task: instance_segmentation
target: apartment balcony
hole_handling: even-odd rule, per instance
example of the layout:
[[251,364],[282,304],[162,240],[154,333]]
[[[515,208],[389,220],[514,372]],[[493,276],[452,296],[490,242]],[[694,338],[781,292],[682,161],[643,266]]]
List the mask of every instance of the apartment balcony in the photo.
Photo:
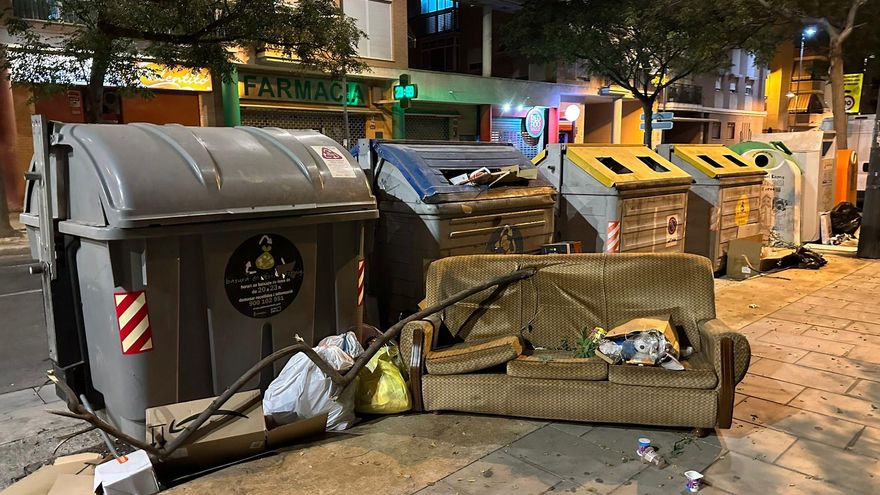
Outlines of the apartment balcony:
[[412,33],[417,39],[440,34],[444,34],[455,33],[459,31],[460,8],[455,7],[447,9],[441,10],[435,12],[420,14],[409,19],[409,26]]
[[675,103],[689,105],[703,105],[703,100],[702,87],[700,86],[688,84],[673,84],[666,89],[666,103]]

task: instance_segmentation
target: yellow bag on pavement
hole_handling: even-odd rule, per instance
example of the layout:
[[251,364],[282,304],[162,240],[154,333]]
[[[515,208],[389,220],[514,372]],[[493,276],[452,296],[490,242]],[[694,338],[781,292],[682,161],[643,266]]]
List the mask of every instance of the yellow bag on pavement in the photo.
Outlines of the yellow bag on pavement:
[[373,356],[366,366],[359,372],[356,399],[356,411],[360,413],[375,414],[393,414],[408,411],[411,407],[411,400],[407,384],[400,369],[396,363],[397,348],[392,346],[385,346]]

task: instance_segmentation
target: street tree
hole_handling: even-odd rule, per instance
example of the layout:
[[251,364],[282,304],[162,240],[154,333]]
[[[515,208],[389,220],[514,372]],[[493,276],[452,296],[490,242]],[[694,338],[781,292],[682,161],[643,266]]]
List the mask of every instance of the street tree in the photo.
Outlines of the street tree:
[[873,0],[755,0],[764,8],[767,15],[788,19],[794,24],[798,32],[805,25],[814,25],[823,31],[828,39],[829,76],[832,90],[832,111],[838,149],[848,149],[848,124],[845,106],[844,81],[844,45],[858,31],[874,31],[873,23],[860,22],[860,18],[874,20],[880,11],[877,7],[880,2]]
[[730,51],[735,48],[747,49],[766,60],[778,44],[778,33],[775,20],[765,15],[757,15],[747,0],[731,0],[724,2],[697,0],[656,0],[649,2],[641,0],[528,0],[507,27],[506,39],[511,46],[530,59],[567,63],[584,63],[591,74],[603,76],[632,93],[641,103],[645,116],[644,144],[652,147],[652,131],[651,118],[655,104],[666,88],[691,75],[719,73],[731,65]]
[[262,45],[271,45],[297,61],[303,69],[326,72],[335,78],[367,68],[357,58],[357,44],[363,34],[332,0],[148,0],[65,0],[61,2],[49,1],[52,20],[64,22],[53,30],[39,29],[43,23],[19,19],[5,12],[5,26],[15,43],[0,46],[0,56],[15,83],[32,85],[36,97],[75,86],[86,85],[83,101],[88,122],[100,122],[104,86],[114,86],[125,92],[142,92],[139,83],[141,76],[155,75],[154,70],[144,66],[145,59],[170,67],[197,69],[209,68],[214,81],[231,81],[237,50]]

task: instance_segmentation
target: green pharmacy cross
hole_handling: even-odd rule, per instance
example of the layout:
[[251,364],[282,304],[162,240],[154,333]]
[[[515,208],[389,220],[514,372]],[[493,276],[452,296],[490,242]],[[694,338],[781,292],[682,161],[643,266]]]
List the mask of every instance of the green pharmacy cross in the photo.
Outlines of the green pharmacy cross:
[[401,74],[398,84],[393,87],[393,98],[399,102],[401,108],[410,108],[411,100],[418,98],[418,86],[410,83],[410,76],[407,74]]

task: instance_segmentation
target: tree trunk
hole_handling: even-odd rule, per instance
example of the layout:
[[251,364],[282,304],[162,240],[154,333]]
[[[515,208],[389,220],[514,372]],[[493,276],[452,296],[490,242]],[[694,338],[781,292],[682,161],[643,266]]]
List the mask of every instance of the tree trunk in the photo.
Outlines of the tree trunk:
[[87,110],[85,113],[86,123],[99,123],[103,121],[103,104],[104,82],[106,75],[108,64],[106,58],[101,54],[96,52],[94,55],[90,72],[89,84],[85,93],[85,105]]
[[837,39],[832,39],[829,52],[830,64],[830,77],[832,89],[832,106],[834,129],[836,133],[837,149],[848,149],[847,134],[848,136],[848,119],[845,108],[844,81],[844,68],[842,42]]
[[653,110],[655,99],[653,98],[640,99],[643,109],[644,117],[644,137],[643,141],[644,145],[650,149],[653,149],[653,121],[652,123],[653,115]]
[[0,173],[0,237],[9,237],[14,235],[15,231],[12,227],[9,220],[9,212],[7,202],[4,182],[2,173]]
[[349,120],[348,101],[349,94],[347,82],[348,83],[347,75],[343,74],[342,78],[343,92],[343,98],[342,102],[343,108],[343,145],[347,150],[351,149],[352,145],[350,142],[351,137],[350,134]]

